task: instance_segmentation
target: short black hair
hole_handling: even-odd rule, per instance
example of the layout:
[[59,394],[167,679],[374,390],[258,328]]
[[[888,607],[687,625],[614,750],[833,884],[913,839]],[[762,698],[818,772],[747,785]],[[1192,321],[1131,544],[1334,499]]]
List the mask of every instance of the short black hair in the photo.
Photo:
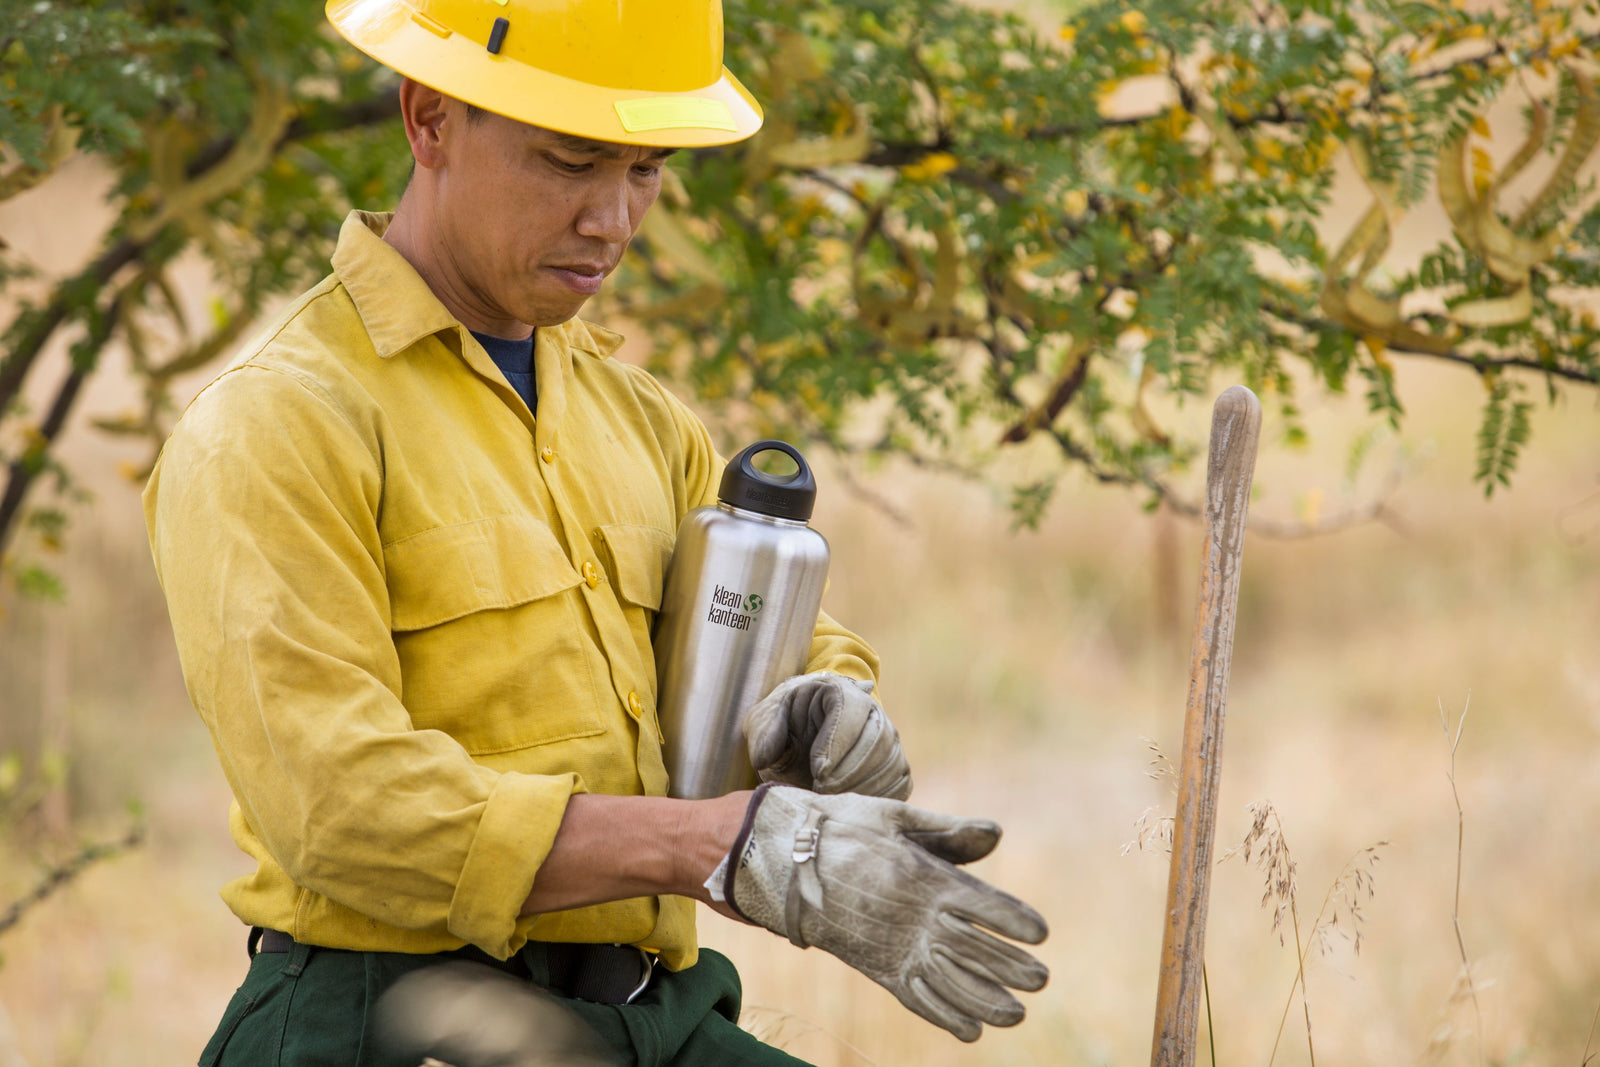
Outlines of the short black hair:
[[468,124],[475,124],[481,121],[489,112],[485,109],[479,107],[467,101],[466,106],[466,113]]

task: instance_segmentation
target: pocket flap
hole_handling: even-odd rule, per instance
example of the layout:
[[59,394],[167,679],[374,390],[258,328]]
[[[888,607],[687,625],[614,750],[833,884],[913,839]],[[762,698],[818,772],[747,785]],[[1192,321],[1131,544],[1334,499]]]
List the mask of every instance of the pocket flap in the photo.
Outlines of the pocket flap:
[[547,523],[527,516],[496,516],[430,529],[384,546],[384,557],[391,602],[391,627],[397,631],[423,629],[482,610],[506,608],[553,595],[582,582]]
[[659,610],[663,593],[664,576],[675,545],[675,535],[655,526],[635,524],[612,524],[601,527],[602,538],[609,547],[618,594],[625,601],[652,611]]

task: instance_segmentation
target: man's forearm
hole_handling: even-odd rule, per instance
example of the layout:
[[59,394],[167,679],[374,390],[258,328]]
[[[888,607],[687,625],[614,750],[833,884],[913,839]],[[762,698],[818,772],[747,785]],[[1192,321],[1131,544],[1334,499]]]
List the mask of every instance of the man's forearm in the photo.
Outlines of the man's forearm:
[[521,908],[522,915],[550,912],[639,897],[674,894],[710,902],[702,883],[735,842],[751,795],[743,791],[715,800],[693,801],[656,797],[624,797],[593,794],[572,795],[550,852],[538,870],[532,890]]

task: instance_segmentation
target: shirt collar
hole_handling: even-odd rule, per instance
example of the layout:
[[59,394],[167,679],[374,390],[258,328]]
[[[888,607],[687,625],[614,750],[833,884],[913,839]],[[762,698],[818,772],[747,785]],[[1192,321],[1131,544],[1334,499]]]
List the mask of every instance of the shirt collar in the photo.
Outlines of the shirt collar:
[[[424,280],[397,250],[381,239],[394,214],[352,210],[343,223],[332,260],[333,269],[352,300],[378,356],[389,359],[424,338],[452,329],[464,338],[468,333],[428,287]],[[540,328],[545,339],[597,358],[608,358],[623,344],[623,336],[575,317],[555,327]]]

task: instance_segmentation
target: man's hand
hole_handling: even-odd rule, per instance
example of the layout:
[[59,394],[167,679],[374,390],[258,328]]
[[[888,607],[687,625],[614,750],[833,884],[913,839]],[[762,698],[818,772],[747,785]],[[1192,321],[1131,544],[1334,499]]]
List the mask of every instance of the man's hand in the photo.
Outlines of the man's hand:
[[905,800],[911,793],[911,774],[896,730],[871,694],[874,685],[829,672],[818,672],[790,678],[750,709],[743,723],[751,762],[762,781],[779,782],[826,794],[850,792]]
[[938,814],[897,801],[852,795],[824,797],[801,790],[768,785],[756,790],[730,858],[722,891],[739,915],[804,947],[816,944],[892,991],[907,1008],[969,1043],[981,1036],[982,1024],[1009,1026],[1021,1022],[1025,1011],[1007,987],[1033,992],[1044,987],[1049,972],[1035,957],[989,932],[1035,945],[1047,936],[1046,922],[1030,906],[957,868],[988,854],[999,841],[1000,827],[991,822]]

